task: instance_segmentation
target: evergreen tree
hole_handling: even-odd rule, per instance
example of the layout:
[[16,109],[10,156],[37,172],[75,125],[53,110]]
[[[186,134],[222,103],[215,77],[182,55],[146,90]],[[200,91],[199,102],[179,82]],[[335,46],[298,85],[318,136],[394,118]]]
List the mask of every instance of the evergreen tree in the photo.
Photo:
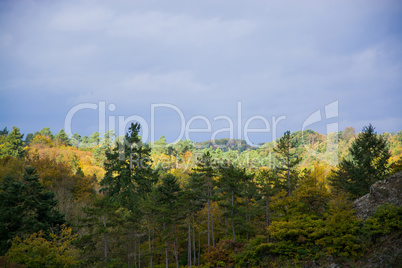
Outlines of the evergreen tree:
[[[267,170],[266,169],[260,171],[256,177],[256,181],[259,191],[263,198],[261,200],[265,209],[265,213],[266,227],[267,231],[271,221],[271,217],[270,202],[272,197],[280,191],[283,190],[283,185],[280,183],[278,175],[276,170],[271,169]],[[267,233],[267,239],[269,243],[269,233]]]
[[86,218],[80,218],[80,227],[86,231],[79,239],[77,243],[78,247],[81,249],[83,262],[87,265],[100,265],[103,261],[106,265],[110,262],[111,256],[110,249],[112,245],[112,236],[114,236],[116,232],[117,226],[121,226],[123,223],[119,213],[119,208],[118,204],[114,202],[107,196],[94,196],[90,205],[82,208]]
[[90,148],[91,146],[90,142],[90,138],[87,136],[83,136],[81,142],[80,147],[83,148]]
[[95,132],[91,134],[90,137],[90,143],[94,144],[93,145],[93,146],[97,146],[99,144],[100,140],[100,134],[99,132]]
[[0,136],[4,136],[4,137],[8,135],[9,131],[8,132],[7,127],[6,127],[2,130],[0,130]]
[[[3,156],[8,155],[16,157],[22,157],[24,154],[24,149],[23,134],[21,134],[19,128],[15,127],[13,127],[12,131],[7,135],[5,137],[3,133],[3,143],[4,144],[0,144],[0,157]],[[8,132],[5,128],[4,133]]]
[[279,163],[277,169],[284,172],[286,177],[288,192],[289,197],[291,192],[295,188],[297,180],[297,175],[295,169],[296,165],[302,160],[297,156],[295,149],[295,145],[291,138],[290,131],[286,131],[277,144],[274,149],[275,155]]
[[40,130],[40,131],[35,133],[34,136],[41,135],[46,136],[51,139],[53,139],[54,138],[52,133],[49,127],[46,127]]
[[388,160],[390,156],[386,140],[385,140],[374,131],[374,127],[370,124],[369,126],[363,128],[362,132],[358,134],[357,138],[353,142],[349,149],[350,159],[343,158],[338,166],[338,168],[331,173],[330,180],[331,186],[338,190],[342,190],[348,192],[354,197],[361,196],[369,192],[370,186],[377,181],[384,179],[388,176],[389,170]]
[[140,125],[132,123],[129,131],[124,138],[117,143],[115,147],[106,151],[106,160],[104,164],[106,174],[100,183],[102,192],[103,192],[122,205],[132,211],[137,208],[138,201],[151,191],[151,187],[156,181],[155,175],[151,167],[150,149],[145,147],[142,143],[139,135]]
[[81,136],[77,133],[74,133],[72,136],[70,141],[72,145],[73,146],[78,148],[82,140]]
[[64,216],[56,210],[57,201],[53,192],[46,191],[44,187],[39,181],[39,177],[33,167],[26,167],[22,180],[9,176],[5,177],[0,186],[0,255],[4,253],[10,245],[10,239],[16,236],[20,236],[26,234],[30,234],[41,230],[48,231],[52,226],[64,223]]
[[178,268],[178,252],[179,242],[177,237],[178,233],[177,226],[178,221],[183,218],[183,207],[180,201],[182,193],[178,182],[176,177],[171,174],[167,174],[162,178],[161,183],[158,187],[159,213],[160,217],[159,221],[162,223],[165,243],[165,252],[166,264],[168,260],[168,249],[167,247],[168,243],[173,244],[174,257],[176,261],[176,265]]
[[197,158],[197,166],[193,170],[193,178],[197,179],[197,183],[199,187],[198,190],[201,194],[207,201],[208,215],[208,229],[207,233],[208,237],[208,246],[211,247],[211,239],[212,241],[212,246],[215,247],[215,238],[213,222],[213,212],[212,201],[215,199],[216,195],[214,188],[215,188],[215,182],[214,178],[216,175],[215,162],[212,157],[211,153],[207,150],[202,156]]
[[238,168],[232,164],[225,163],[219,167],[219,180],[217,184],[220,194],[220,206],[224,208],[224,212],[225,222],[226,224],[228,218],[231,223],[232,237],[234,242],[236,239],[236,227],[243,225],[245,225],[242,217],[241,216],[241,208],[244,204],[243,205],[240,201],[244,194],[244,189],[246,188],[247,182],[251,180],[251,176],[246,174],[246,170]]
[[59,143],[67,146],[70,145],[70,141],[66,132],[62,129],[61,129],[57,135],[56,133],[55,140]]
[[25,146],[29,145],[33,139],[34,137],[35,136],[31,133],[28,133],[26,136],[24,143]]

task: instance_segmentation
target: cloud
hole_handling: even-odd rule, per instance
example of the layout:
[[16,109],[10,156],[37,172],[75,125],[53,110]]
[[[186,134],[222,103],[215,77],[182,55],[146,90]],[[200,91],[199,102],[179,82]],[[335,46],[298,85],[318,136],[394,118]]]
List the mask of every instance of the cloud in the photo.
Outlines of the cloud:
[[[19,105],[21,109],[35,109],[37,116],[26,119],[36,123],[39,117],[54,122],[64,120],[62,115],[77,103],[105,101],[116,104],[116,111],[127,115],[148,111],[152,103],[170,103],[179,107],[189,117],[198,114],[212,118],[218,115],[236,116],[237,101],[242,102],[244,118],[258,114],[266,117],[286,115],[288,120],[281,122],[284,129],[298,130],[310,114],[335,100],[339,101],[340,121],[358,125],[365,120],[376,117],[379,131],[401,128],[400,121],[402,117],[397,107],[402,100],[400,91],[402,62],[401,29],[402,5],[396,2],[360,1],[230,1],[159,1],[68,1],[46,2],[33,0],[29,1],[0,3],[0,89],[5,103],[2,111],[15,109]],[[13,113],[0,116],[5,123],[22,122],[21,114]],[[58,104],[48,108],[40,98],[49,98],[49,102]],[[51,109],[61,109],[57,113]]]

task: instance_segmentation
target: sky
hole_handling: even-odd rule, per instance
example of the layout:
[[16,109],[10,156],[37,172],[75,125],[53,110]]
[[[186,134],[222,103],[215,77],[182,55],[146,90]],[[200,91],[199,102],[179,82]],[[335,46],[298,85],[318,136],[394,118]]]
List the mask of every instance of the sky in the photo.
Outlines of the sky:
[[241,138],[253,145],[280,137],[286,130],[296,131],[310,128],[323,134],[353,126],[358,133],[371,122],[379,133],[401,131],[402,124],[402,2],[386,0],[296,1],[210,1],[122,1],[23,0],[19,1],[1,0],[0,5],[0,128],[16,126],[24,133],[32,133],[48,126],[55,135],[62,128],[69,132],[89,135],[94,132],[114,129],[117,135],[123,135],[131,121],[141,123],[141,135],[146,142],[166,136],[168,143],[187,138],[201,142],[213,138]]

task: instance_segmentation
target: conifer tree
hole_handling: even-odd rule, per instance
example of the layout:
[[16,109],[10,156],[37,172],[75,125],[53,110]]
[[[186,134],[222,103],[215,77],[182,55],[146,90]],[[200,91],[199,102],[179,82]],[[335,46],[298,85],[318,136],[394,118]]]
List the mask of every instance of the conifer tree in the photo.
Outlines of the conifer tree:
[[122,140],[116,142],[116,147],[106,150],[106,160],[104,164],[106,173],[100,184],[102,186],[101,191],[123,206],[130,210],[138,209],[137,205],[140,199],[145,197],[146,193],[150,192],[152,185],[156,182],[156,178],[151,167],[150,149],[145,147],[142,143],[139,135],[140,125],[132,123],[129,131]]
[[386,178],[389,172],[389,167],[388,160],[390,156],[386,140],[385,140],[374,131],[375,128],[371,125],[364,127],[362,132],[358,134],[357,138],[353,142],[349,150],[350,158],[343,158],[339,164],[337,169],[333,171],[330,177],[331,186],[337,190],[342,190],[348,192],[354,197],[361,196],[369,192],[370,186],[377,181]]
[[215,238],[213,222],[213,213],[212,202],[215,198],[215,182],[214,177],[216,176],[215,163],[210,152],[206,151],[202,156],[197,159],[197,166],[192,170],[194,171],[193,178],[197,178],[199,182],[199,189],[200,193],[204,196],[207,202],[208,216],[208,230],[207,234],[208,238],[208,246],[211,246],[211,239],[212,241],[212,247],[215,247]]
[[55,225],[59,225],[65,223],[64,216],[56,210],[57,201],[53,192],[46,191],[44,187],[39,181],[39,177],[33,167],[26,167],[22,180],[14,177],[8,176],[1,182],[0,187],[0,255],[4,253],[10,245],[10,239],[14,237],[33,233],[42,230],[48,232],[51,227]]
[[59,143],[67,146],[70,145],[70,141],[66,132],[62,129],[61,129],[57,135],[56,133],[55,140]]
[[292,190],[295,189],[297,179],[297,175],[295,171],[295,167],[301,160],[297,155],[295,149],[295,145],[291,137],[290,131],[286,131],[277,144],[274,149],[275,155],[279,163],[277,167],[278,170],[285,172],[286,180],[287,181],[288,195],[290,196]]
[[219,173],[220,175],[217,184],[220,194],[220,206],[224,208],[225,224],[227,217],[231,223],[232,235],[233,241],[236,241],[236,226],[241,225],[240,208],[242,205],[239,201],[243,194],[245,183],[251,178],[246,173],[245,168],[241,169],[237,167],[232,164],[225,163],[219,167]]
[[[283,189],[283,185],[279,182],[279,178],[276,170],[268,169],[270,170],[261,170],[256,177],[257,186],[263,198],[260,200],[264,202],[266,226],[267,230],[271,222],[271,217],[270,202],[272,197],[276,194],[282,189]],[[267,240],[269,243],[269,233],[267,233]]]
[[90,144],[91,142],[93,146],[97,146],[99,144],[100,140],[100,136],[99,132],[95,132],[91,134],[89,138],[90,138]]
[[21,134],[19,128],[15,127],[14,126],[12,130],[9,134],[6,128],[3,133],[3,144],[0,144],[0,157],[6,155],[8,155],[16,157],[22,157],[24,154],[24,149],[23,134]]

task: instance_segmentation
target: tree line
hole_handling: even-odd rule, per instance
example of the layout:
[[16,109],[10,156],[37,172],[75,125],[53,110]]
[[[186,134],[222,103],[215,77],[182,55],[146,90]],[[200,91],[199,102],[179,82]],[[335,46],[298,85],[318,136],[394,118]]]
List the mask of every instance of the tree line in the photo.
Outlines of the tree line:
[[[373,126],[369,125],[351,142],[348,155],[342,158],[325,181],[317,179],[317,166],[299,168],[303,160],[298,146],[299,138],[288,131],[272,146],[274,164],[269,167],[249,168],[239,164],[236,158],[225,157],[211,148],[203,149],[190,169],[182,170],[168,166],[155,165],[152,147],[142,143],[139,133],[141,125],[133,123],[125,136],[116,140],[112,147],[110,141],[102,145],[98,135],[97,148],[102,148],[104,174],[102,178],[88,177],[77,168],[73,174],[62,175],[70,178],[73,203],[81,200],[82,211],[67,219],[58,209],[60,201],[40,177],[34,167],[41,168],[43,159],[31,159],[24,156],[23,137],[15,127],[10,133],[3,132],[1,164],[8,170],[0,181],[1,208],[0,223],[1,255],[5,254],[7,261],[35,267],[35,263],[62,263],[73,268],[80,265],[90,266],[165,267],[267,267],[271,265],[293,265],[314,260],[324,261],[328,256],[352,261],[362,255],[364,243],[374,243],[378,237],[379,225],[361,222],[354,214],[351,200],[368,192],[371,184],[401,169],[397,162],[391,166],[389,147],[384,137],[376,134]],[[400,230],[400,209],[390,206],[379,209],[386,217],[376,215],[372,220],[389,226],[389,232]],[[44,141],[62,144],[59,137],[50,138],[48,133],[38,133],[29,143],[39,145]],[[181,147],[157,147],[158,155],[171,153]],[[53,253],[52,258],[39,256],[47,253],[32,250],[39,245]],[[180,144],[184,153],[193,148],[189,142]],[[71,140],[64,139],[63,146],[71,146]],[[15,158],[24,159],[21,167]],[[82,192],[89,193],[82,199]],[[165,144],[162,138],[158,143]],[[10,167],[16,165],[13,172]]]

